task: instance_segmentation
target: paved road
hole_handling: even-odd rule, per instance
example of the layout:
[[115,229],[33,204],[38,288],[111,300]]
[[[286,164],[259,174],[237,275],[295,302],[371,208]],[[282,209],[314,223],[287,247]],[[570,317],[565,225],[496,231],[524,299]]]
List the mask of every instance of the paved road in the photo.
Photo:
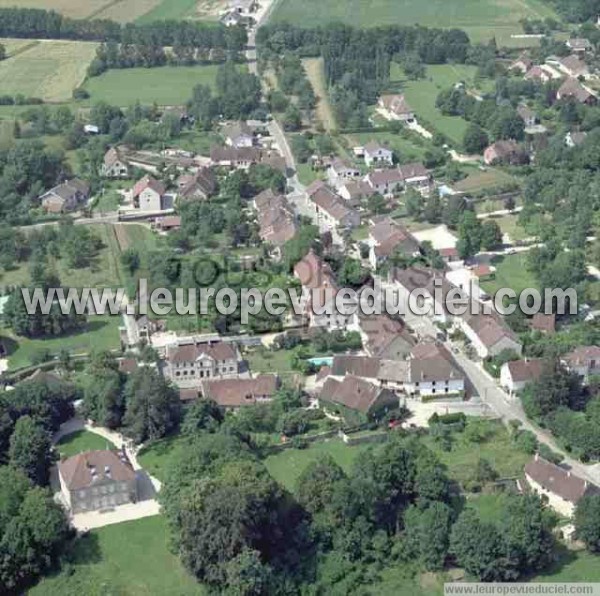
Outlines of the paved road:
[[[74,225],[86,225],[106,223],[119,223],[118,212],[109,212],[92,217],[83,218],[74,218],[73,221]],[[19,226],[19,228],[24,230],[42,228],[46,226],[56,226],[60,223],[57,221],[51,221],[23,226]]]
[[[476,363],[467,358],[463,353],[459,352],[454,354],[457,362],[466,374],[482,400],[486,403],[506,422],[513,419],[521,421],[523,429],[532,431],[540,442],[546,444],[553,450],[562,454],[565,462],[576,474],[600,485],[600,465],[585,465],[567,455],[554,441],[550,434],[533,425],[528,419],[518,399],[512,399],[499,387],[494,379]],[[447,344],[447,348],[451,348],[451,344]]]

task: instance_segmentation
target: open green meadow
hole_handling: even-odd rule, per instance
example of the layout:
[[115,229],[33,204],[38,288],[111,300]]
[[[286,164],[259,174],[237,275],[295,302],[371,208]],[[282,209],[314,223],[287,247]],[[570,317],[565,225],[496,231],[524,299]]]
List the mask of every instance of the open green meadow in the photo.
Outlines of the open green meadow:
[[168,66],[148,69],[144,68],[136,68],[108,71],[99,76],[89,79],[84,86],[90,95],[92,103],[102,100],[111,104],[125,107],[134,103],[138,100],[143,104],[151,104],[155,102],[160,105],[184,105],[191,96],[193,88],[198,84],[208,85],[214,88],[218,65],[205,65],[203,66],[176,67]]
[[20,51],[13,49],[13,55],[0,63],[0,86],[3,94],[13,95],[22,94],[29,97],[37,97],[49,102],[59,102],[71,100],[73,89],[80,85],[85,78],[88,66],[95,55],[97,44],[89,42],[69,41],[56,41],[44,40],[20,47]]
[[485,41],[495,36],[500,45],[505,42],[510,43],[511,35],[523,33],[519,20],[526,18],[536,18],[557,17],[552,8],[541,0],[431,0],[427,2],[416,0],[338,0],[282,0],[275,9],[272,17],[273,21],[287,21],[300,26],[311,27],[322,25],[328,22],[340,21],[349,24],[364,27],[384,25],[405,25],[418,24],[431,27],[455,27],[465,30],[473,41]]
[[[488,189],[501,187],[516,183],[516,178],[505,172],[497,168],[491,168],[487,167],[483,170],[473,167],[467,177],[457,183],[452,185],[457,191],[469,193],[476,193]],[[501,206],[497,210],[505,208]]]
[[447,89],[457,83],[463,82],[470,88],[481,87],[486,88],[486,81],[475,82],[475,67],[463,65],[432,65],[427,67],[425,78],[417,80],[409,80],[405,78],[403,70],[397,63],[392,63],[390,78],[390,89],[404,94],[408,102],[425,128],[435,129],[447,137],[454,143],[460,146],[469,123],[461,117],[442,115],[435,105],[438,94],[443,90]]
[[85,329],[76,333],[45,339],[32,339],[14,336],[9,329],[0,329],[0,333],[9,355],[9,370],[29,366],[40,354],[48,352],[53,356],[57,356],[62,350],[66,350],[73,355],[89,353],[95,350],[117,350],[120,346],[118,329],[122,322],[120,316],[100,315],[89,316]]
[[538,285],[532,273],[528,271],[526,267],[527,259],[527,253],[517,254],[497,257],[493,260],[493,264],[496,268],[495,278],[493,280],[482,282],[481,286],[484,291],[492,295],[501,288],[511,288],[518,294],[528,288],[536,288]]
[[367,444],[348,446],[340,439],[332,439],[326,441],[314,443],[305,449],[286,449],[277,454],[267,457],[264,462],[269,472],[275,480],[291,491],[295,491],[297,479],[307,467],[311,463],[320,459],[325,455],[329,455],[348,473],[359,454],[371,446]]
[[104,595],[139,596],[188,596],[205,594],[203,588],[186,572],[177,557],[168,551],[168,530],[166,521],[161,515],[123,523],[93,530],[79,539],[74,547],[69,563],[62,572],[44,579],[28,593],[34,596],[74,596],[78,595],[99,596]]
[[68,457],[84,452],[94,450],[102,450],[114,448],[113,444],[105,438],[91,432],[84,430],[80,430],[68,435],[64,437],[58,442],[56,447],[61,456]]

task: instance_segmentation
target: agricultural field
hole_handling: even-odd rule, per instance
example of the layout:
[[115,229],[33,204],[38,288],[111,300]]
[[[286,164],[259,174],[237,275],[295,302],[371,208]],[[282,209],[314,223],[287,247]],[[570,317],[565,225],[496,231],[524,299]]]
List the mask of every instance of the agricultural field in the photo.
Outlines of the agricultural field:
[[372,0],[368,2],[361,0],[305,0],[301,2],[294,0],[281,0],[273,14],[272,21],[287,21],[300,26],[311,27],[322,25],[328,22],[340,21],[348,24],[365,27],[383,25],[405,25],[418,24],[431,27],[455,27],[465,30],[473,41],[487,41],[494,35],[500,45],[514,43],[510,35],[523,33],[520,20],[524,18],[557,18],[555,12],[541,0],[432,0],[425,2],[418,0]]
[[187,573],[175,555],[169,552],[167,523],[163,516],[155,516],[134,521],[122,523],[93,530],[77,540],[69,557],[69,563],[63,571],[43,580],[28,593],[33,596],[73,596],[77,594],[99,595],[104,594],[135,596],[157,595],[172,596],[189,596],[206,594],[205,590]]
[[0,0],[0,8],[10,8],[14,7],[23,8],[31,8],[49,10],[53,10],[65,16],[76,19],[83,19],[88,18],[101,10],[108,5],[114,3],[114,0]]
[[57,443],[56,448],[62,457],[70,457],[86,451],[95,450],[102,450],[114,448],[113,444],[105,438],[97,434],[84,430],[80,430],[68,435],[64,437]]
[[[158,20],[171,20],[169,19],[179,20],[197,16],[197,5],[202,4],[196,0],[158,0],[158,4],[155,0],[146,0],[147,3],[151,1],[154,5],[152,9],[146,12],[135,21],[138,23],[146,23]],[[212,4],[218,3],[213,0]],[[142,2],[145,0],[139,0]]]
[[96,19],[107,19],[121,23],[126,23],[136,21],[154,9],[160,4],[161,0],[113,0],[105,3],[105,6],[91,16]]
[[[425,128],[434,128],[457,145],[461,146],[465,131],[468,127],[468,122],[460,117],[442,115],[435,105],[439,93],[459,82],[464,82],[470,88],[475,87],[475,67],[462,65],[433,65],[427,67],[425,78],[414,81],[405,79],[403,70],[398,64],[394,63],[391,68],[390,79],[390,88],[404,94],[408,102]],[[487,88],[485,81],[478,81],[478,87]]]
[[95,54],[97,44],[89,42],[43,40],[15,52],[14,56],[0,62],[0,86],[3,94],[13,95],[20,94],[30,97],[37,97],[49,102],[63,102],[71,99],[73,89],[80,85],[85,79],[87,68]]
[[193,88],[199,84],[208,85],[214,88],[218,65],[199,66],[181,67],[137,68],[108,71],[97,77],[93,77],[87,81],[84,87],[90,94],[92,103],[102,100],[114,105],[126,107],[134,103],[138,100],[144,104],[151,104],[155,102],[160,105],[183,105],[191,97]]
[[15,337],[9,329],[0,329],[0,333],[8,351],[9,369],[11,370],[32,365],[42,353],[57,356],[61,350],[67,350],[73,355],[88,353],[95,350],[115,350],[120,347],[118,327],[122,324],[121,316],[98,315],[89,317],[86,327],[81,332],[44,339],[31,339],[23,337]]

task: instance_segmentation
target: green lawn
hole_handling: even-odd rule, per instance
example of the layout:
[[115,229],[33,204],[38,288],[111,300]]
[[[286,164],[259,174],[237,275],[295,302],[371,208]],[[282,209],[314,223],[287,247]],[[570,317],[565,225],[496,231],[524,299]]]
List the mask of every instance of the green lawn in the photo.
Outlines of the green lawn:
[[[472,478],[475,467],[480,458],[488,460],[501,478],[509,478],[518,476],[522,473],[525,463],[531,459],[531,455],[525,453],[516,447],[506,428],[499,422],[487,421],[491,434],[485,442],[477,443],[468,441],[463,433],[452,434],[454,439],[451,451],[445,451],[430,435],[423,439],[424,443],[437,454],[441,461],[447,466],[449,476],[455,480],[461,483]],[[472,418],[468,424],[475,424]]]
[[16,337],[8,329],[0,329],[0,334],[5,340],[9,354],[9,368],[13,369],[32,365],[32,358],[43,351],[48,350],[53,355],[58,355],[61,350],[67,350],[73,355],[90,352],[94,350],[111,350],[118,349],[120,345],[118,328],[121,324],[121,316],[99,315],[89,317],[86,329],[79,333],[46,339],[31,339],[23,337]]
[[275,480],[292,492],[295,488],[297,479],[310,463],[319,459],[328,454],[348,473],[357,456],[370,446],[366,444],[349,446],[339,439],[332,439],[327,441],[315,443],[305,449],[287,449],[275,455],[267,457],[264,462],[269,472]]
[[512,241],[517,241],[522,240],[530,236],[524,228],[518,225],[518,215],[508,215],[493,219],[499,226],[503,233],[508,235]]
[[203,66],[168,66],[156,68],[134,68],[108,71],[97,77],[89,78],[84,87],[90,94],[92,103],[103,100],[113,105],[128,106],[139,100],[142,104],[151,104],[155,102],[160,105],[183,105],[191,96],[193,88],[199,84],[208,85],[214,88],[218,65],[205,65]]
[[474,167],[466,170],[470,170],[466,178],[452,185],[457,190],[463,192],[476,193],[488,189],[492,189],[511,184],[515,184],[516,178],[499,169],[486,167],[485,171]]
[[297,25],[307,27],[314,27],[333,21],[340,21],[357,26],[400,25],[418,24],[431,27],[457,27],[465,30],[473,41],[489,40],[494,35],[500,44],[510,42],[512,34],[523,33],[519,21],[523,18],[535,18],[556,17],[554,11],[541,0],[431,0],[427,2],[416,0],[322,0],[282,0],[275,10],[272,19],[276,21],[288,21]]
[[501,288],[511,288],[518,294],[527,288],[537,288],[537,283],[534,276],[526,269],[527,253],[518,254],[499,257],[494,259],[493,264],[496,268],[495,279],[480,283],[483,290],[492,295]]
[[561,548],[556,562],[547,570],[531,579],[532,582],[600,582],[600,557],[585,551],[574,552]]
[[292,373],[294,372],[291,365],[292,352],[287,350],[281,350],[271,351],[265,348],[260,347],[250,350],[245,356],[252,372],[263,372]]
[[95,530],[80,539],[74,548],[72,562],[61,573],[43,580],[28,593],[34,596],[109,596],[187,596],[205,594],[203,588],[184,570],[179,561],[168,549],[168,528],[165,520],[161,515],[118,524]]
[[392,63],[390,90],[395,90],[403,93],[410,105],[425,128],[434,128],[460,147],[464,135],[469,123],[461,117],[442,115],[435,105],[438,94],[443,90],[460,81],[465,80],[466,69],[470,67],[458,67],[451,65],[442,65],[428,66],[426,77],[415,81],[406,79],[400,66]]
[[173,458],[177,457],[181,450],[187,443],[186,438],[179,435],[153,442],[142,450],[138,457],[141,466],[151,475],[162,481],[165,481],[165,473]]
[[361,133],[346,135],[345,137],[351,147],[358,146],[363,146],[370,141],[376,141],[394,151],[395,156],[400,163],[408,163],[416,161],[422,161],[426,151],[431,148],[431,143],[426,140],[408,133],[403,129],[397,135],[391,132]]
[[105,438],[91,432],[84,430],[80,430],[64,437],[57,443],[57,448],[61,456],[69,457],[83,452],[95,450],[102,450],[114,448],[113,444]]
[[467,502],[467,507],[476,510],[482,520],[485,522],[497,523],[502,515],[503,510],[506,505],[508,497],[506,492],[498,492],[500,493],[484,494],[470,495]]

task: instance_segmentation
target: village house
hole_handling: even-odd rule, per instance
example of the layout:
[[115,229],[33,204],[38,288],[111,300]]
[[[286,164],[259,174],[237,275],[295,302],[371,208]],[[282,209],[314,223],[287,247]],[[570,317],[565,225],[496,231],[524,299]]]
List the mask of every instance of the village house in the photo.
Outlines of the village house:
[[575,54],[580,56],[584,55],[588,52],[592,51],[593,47],[591,43],[588,39],[584,38],[573,38],[566,41],[566,46]]
[[253,13],[257,11],[260,3],[256,0],[230,0],[229,5],[229,10],[239,13],[241,15],[248,15]]
[[583,381],[587,383],[591,377],[600,375],[600,346],[579,346],[572,351],[564,355],[561,360],[569,370],[577,374]]
[[576,506],[583,497],[590,494],[597,494],[599,489],[593,484],[577,476],[570,471],[548,461],[536,454],[532,460],[526,464],[524,471],[525,483],[524,487],[534,493],[547,498],[549,506],[562,516],[569,518],[573,517]]
[[183,202],[197,200],[206,200],[216,192],[217,188],[217,180],[215,175],[210,168],[204,167],[199,169],[195,172],[190,174],[183,174],[178,178],[176,182],[178,190],[178,201]]
[[327,170],[327,175],[329,183],[335,188],[339,188],[349,181],[353,181],[361,175],[360,169],[345,160],[336,157],[330,164]]
[[387,120],[397,120],[405,122],[411,122],[415,120],[415,114],[403,95],[382,95],[378,101],[378,110]]
[[101,168],[101,176],[109,178],[127,178],[129,175],[129,165],[119,149],[112,146],[105,154]]
[[90,187],[87,182],[77,179],[72,179],[55,187],[41,195],[39,199],[42,208],[48,213],[57,214],[69,212],[85,207],[90,197]]
[[328,377],[332,377],[340,381],[348,375],[358,377],[371,383],[391,390],[399,394],[404,392],[404,386],[408,378],[408,369],[409,365],[407,360],[385,360],[368,356],[348,355],[336,355],[330,367],[323,367],[319,372],[316,386],[321,387]]
[[276,254],[277,258],[281,256],[281,247],[296,235],[298,227],[294,210],[284,195],[275,194],[270,188],[257,195],[253,200],[253,207],[257,212],[257,216],[259,227],[259,234],[264,243],[268,243],[277,248]]
[[419,162],[399,165],[398,168],[402,178],[404,186],[407,188],[411,187],[421,191],[428,190],[432,182],[431,174],[423,164]]
[[309,200],[309,205],[315,212],[317,223],[322,232],[332,232],[338,243],[342,243],[336,228],[351,229],[360,225],[360,216],[358,212],[353,209],[338,195],[321,181],[315,181],[306,190]]
[[462,260],[458,251],[455,247],[446,247],[448,248],[443,248],[439,250],[440,255],[446,264],[459,262]]
[[432,342],[425,342],[416,345],[411,352],[408,361],[408,377],[404,385],[404,390],[408,396],[426,398],[454,396],[463,394],[465,389],[465,376],[458,367],[452,355],[443,345]]
[[181,227],[181,217],[177,215],[169,215],[155,218],[152,228],[161,233],[166,233],[179,230]]
[[226,145],[234,148],[253,147],[255,138],[253,131],[247,123],[243,121],[238,121],[224,127],[221,133],[225,141]]
[[395,169],[378,170],[370,172],[365,176],[364,180],[373,190],[375,192],[387,197],[392,197],[403,189],[404,183],[403,177],[399,169],[395,168]]
[[518,163],[523,152],[518,143],[514,140],[499,140],[487,147],[484,153],[484,162],[488,165],[492,165],[496,163]]
[[524,74],[528,72],[531,68],[533,66],[533,62],[529,56],[527,52],[523,52],[515,61],[511,63],[508,69],[511,70],[519,71]]
[[[399,306],[403,312],[411,312],[411,307],[415,305],[410,300],[415,300],[415,296],[419,295],[418,302],[429,319],[436,323],[449,323],[452,318],[448,311],[446,303],[450,292],[458,293],[460,299],[464,299],[464,293],[446,279],[443,272],[434,270],[421,265],[414,265],[406,268],[393,268],[388,274],[386,285],[392,288],[396,293]],[[457,296],[452,298],[456,300]]]
[[459,327],[471,342],[480,358],[494,357],[504,350],[509,350],[515,352],[519,357],[522,352],[522,344],[516,335],[506,324],[499,315],[491,314],[474,314],[468,312],[458,319]]
[[169,195],[166,194],[166,190],[163,183],[148,175],[146,175],[135,184],[132,190],[132,197],[135,207],[142,211],[154,212],[168,209],[172,207]]
[[519,116],[523,121],[526,128],[530,128],[535,126],[539,123],[539,119],[535,111],[530,108],[524,104],[520,104],[517,108],[517,112]]
[[580,77],[587,78],[590,74],[588,66],[577,56],[571,55],[557,60],[557,64],[560,71],[570,77],[578,78]]
[[231,27],[239,25],[248,25],[251,21],[251,17],[246,16],[241,14],[235,10],[230,10],[221,16],[219,20],[226,27]]
[[81,453],[58,462],[58,474],[61,490],[62,499],[72,514],[102,510],[137,501],[138,495],[136,474],[131,463],[123,451],[109,450],[100,450]]
[[556,329],[556,314],[535,313],[530,322],[530,326],[532,330],[541,332],[542,333],[550,335],[555,333]]
[[201,382],[201,392],[203,397],[214,402],[222,409],[226,411],[234,411],[242,407],[271,402],[279,386],[279,377],[274,374],[262,374],[252,378],[247,378],[208,380]]
[[393,165],[393,150],[383,146],[376,141],[371,141],[365,145],[363,149],[363,153],[366,166],[370,168],[372,167]]
[[294,276],[300,281],[303,291],[307,296],[303,315],[309,327],[324,328],[330,330],[346,330],[351,318],[349,314],[336,308],[336,295],[339,289],[332,270],[328,263],[327,263],[311,249],[304,258],[297,263],[294,268]]
[[575,78],[568,78],[559,88],[556,96],[558,100],[569,98],[572,98],[579,103],[590,105],[595,105],[597,102],[597,97],[594,93]]
[[587,136],[587,132],[583,131],[569,131],[565,137],[565,143],[567,147],[572,148],[576,147],[582,144]]
[[348,329],[352,331],[359,331],[365,351],[371,357],[387,360],[402,360],[406,358],[416,343],[404,321],[391,318],[385,315],[365,315],[359,309],[352,316]]
[[504,390],[512,396],[521,391],[529,383],[538,380],[544,372],[545,366],[544,360],[540,359],[528,359],[526,360],[517,360],[504,363],[501,367],[500,374],[500,383]]
[[205,379],[234,377],[238,376],[242,359],[236,344],[229,342],[217,341],[167,346],[164,371],[165,376],[177,384],[186,383]]
[[370,247],[369,256],[369,261],[374,270],[375,270],[391,256],[398,251],[410,257],[418,256],[420,254],[419,243],[409,230],[391,218],[386,217],[373,223],[369,228],[369,237],[367,242]]
[[367,199],[375,193],[374,189],[369,184],[363,180],[356,180],[347,182],[338,189],[338,194],[343,198],[348,201],[352,207],[357,207],[360,205],[361,201]]
[[230,146],[223,147],[221,146],[212,146],[210,152],[210,157],[212,165],[226,167],[234,169],[248,169],[251,165],[260,163],[262,159],[262,152],[260,148],[256,147],[242,147],[238,148]]
[[347,375],[340,381],[331,377],[326,380],[319,394],[319,403],[322,407],[338,412],[350,423],[358,423],[381,419],[386,413],[399,407],[399,398],[393,391],[368,382],[358,377]]
[[549,68],[545,67],[545,65],[534,65],[525,73],[524,78],[525,80],[529,80],[544,84],[555,78]]

